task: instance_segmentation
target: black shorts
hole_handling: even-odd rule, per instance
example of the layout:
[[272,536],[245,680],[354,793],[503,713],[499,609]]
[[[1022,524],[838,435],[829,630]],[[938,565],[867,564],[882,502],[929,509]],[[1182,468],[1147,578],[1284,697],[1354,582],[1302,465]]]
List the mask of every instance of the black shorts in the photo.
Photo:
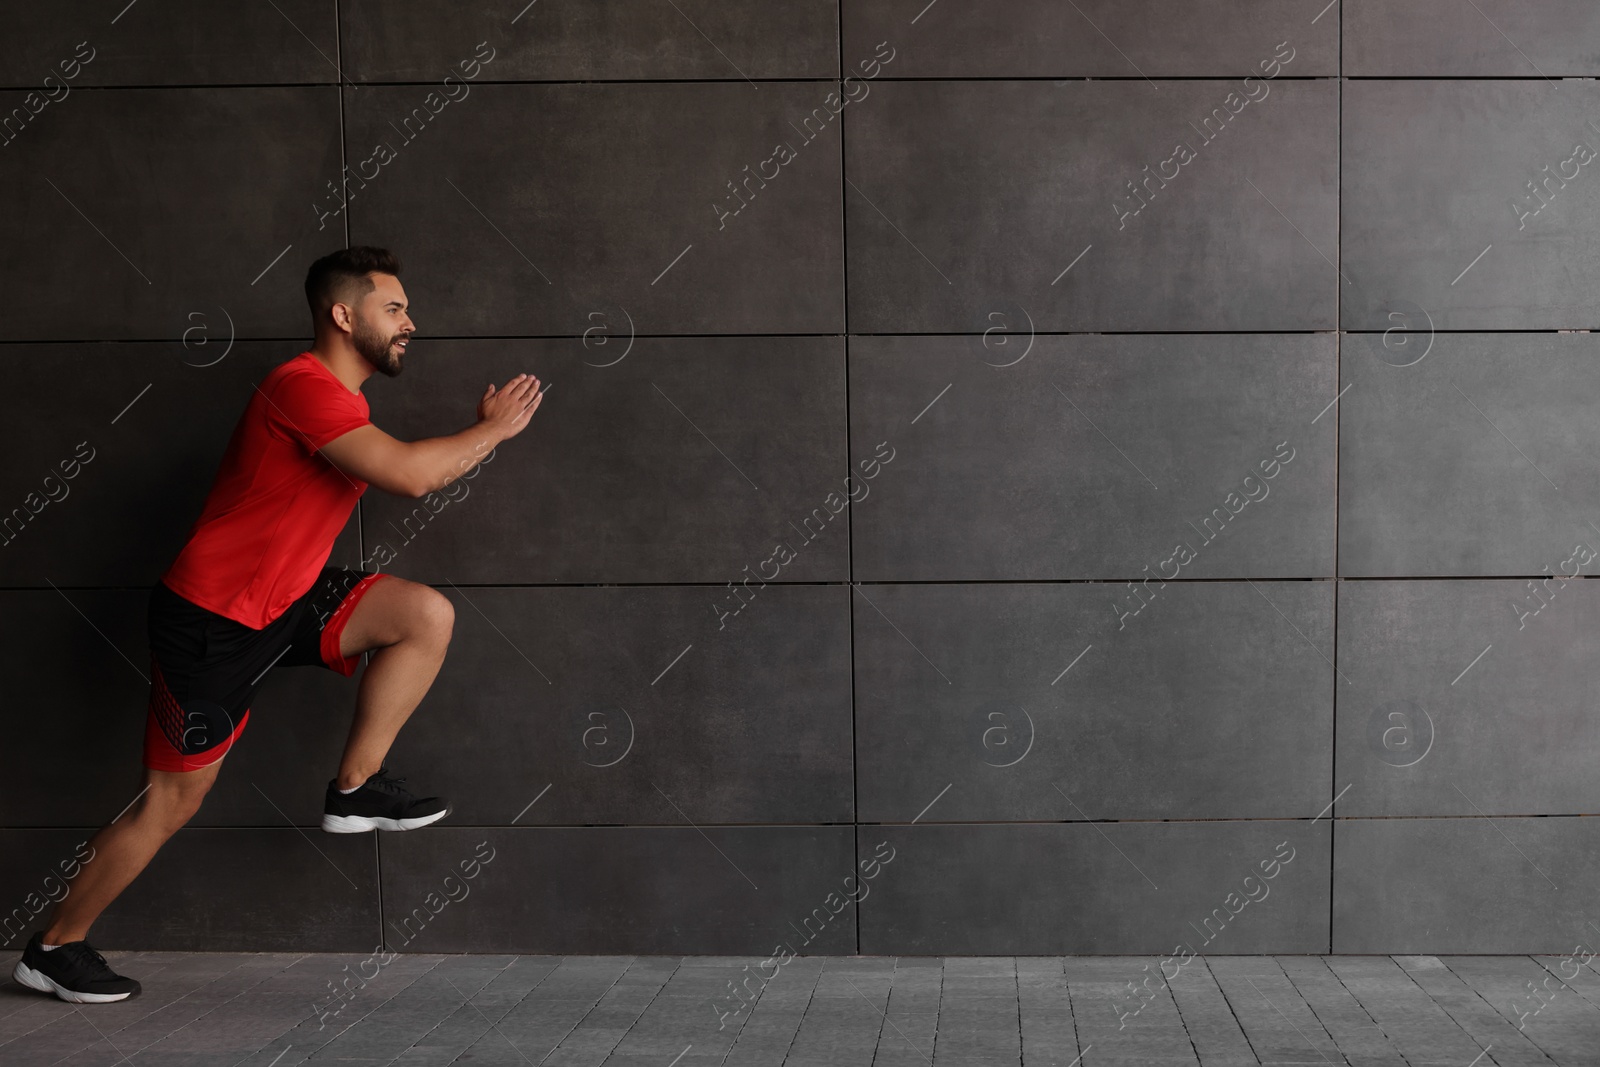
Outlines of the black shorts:
[[158,581],[150,593],[148,621],[152,671],[143,759],[145,767],[166,771],[187,771],[210,765],[226,753],[247,723],[250,703],[270,668],[320,665],[350,676],[359,664],[359,656],[343,657],[339,654],[340,635],[356,603],[381,575],[331,567],[324,569],[311,589],[263,629],[256,630],[192,603]]

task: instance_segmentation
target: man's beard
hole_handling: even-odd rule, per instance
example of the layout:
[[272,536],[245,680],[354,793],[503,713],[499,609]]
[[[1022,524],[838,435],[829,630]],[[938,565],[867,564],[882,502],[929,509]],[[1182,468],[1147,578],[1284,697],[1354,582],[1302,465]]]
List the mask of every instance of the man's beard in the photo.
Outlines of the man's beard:
[[403,333],[390,336],[386,336],[375,330],[371,330],[358,320],[352,334],[352,343],[360,355],[378,371],[390,377],[398,376],[403,368],[400,359],[392,354],[391,347],[393,343],[408,335]]

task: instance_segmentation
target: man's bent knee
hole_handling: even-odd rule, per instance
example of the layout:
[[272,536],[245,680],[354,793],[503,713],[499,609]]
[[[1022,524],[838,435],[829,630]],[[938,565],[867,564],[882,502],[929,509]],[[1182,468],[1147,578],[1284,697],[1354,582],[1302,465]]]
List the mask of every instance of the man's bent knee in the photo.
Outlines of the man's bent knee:
[[437,590],[424,586],[417,598],[414,619],[420,635],[430,637],[447,643],[452,635],[455,616],[455,610],[450,600]]
[[356,605],[353,615],[340,636],[341,655],[350,656],[407,641],[447,644],[452,634],[455,611],[450,599],[429,586],[399,578],[387,577],[373,586],[373,590]]
[[150,771],[150,785],[142,803],[141,815],[152,817],[174,830],[184,825],[197,814],[218,773],[218,762],[192,771],[183,772]]

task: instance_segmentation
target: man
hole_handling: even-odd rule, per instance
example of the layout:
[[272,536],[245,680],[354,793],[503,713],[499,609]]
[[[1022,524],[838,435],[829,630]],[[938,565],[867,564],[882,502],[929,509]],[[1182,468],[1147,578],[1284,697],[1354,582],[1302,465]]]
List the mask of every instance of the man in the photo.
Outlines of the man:
[[229,442],[214,483],[182,550],[152,590],[148,607],[152,673],[144,746],[145,789],[133,806],[90,839],[91,851],[45,929],[34,934],[13,974],[19,983],[74,1003],[111,1003],[139,993],[139,982],[116,975],[85,939],[91,924],[147,864],[164,842],[193,817],[247,721],[252,697],[272,667],[316,665],[352,676],[362,653],[373,653],[358,688],[356,711],[336,777],[327,787],[323,831],[410,830],[441,820],[451,810],[441,798],[416,798],[389,775],[384,760],[396,735],[429,688],[444,659],[455,616],[450,601],[432,588],[390,576],[323,567],[366,486],[408,497],[423,497],[469,471],[499,444],[523,431],[541,400],[538,379],[525,373],[480,398],[476,425],[451,436],[402,443],[371,424],[360,388],[373,371],[398,376],[414,329],[395,256],[384,249],[357,246],[313,262],[304,285],[316,329],[312,349],[274,368],[257,387]]

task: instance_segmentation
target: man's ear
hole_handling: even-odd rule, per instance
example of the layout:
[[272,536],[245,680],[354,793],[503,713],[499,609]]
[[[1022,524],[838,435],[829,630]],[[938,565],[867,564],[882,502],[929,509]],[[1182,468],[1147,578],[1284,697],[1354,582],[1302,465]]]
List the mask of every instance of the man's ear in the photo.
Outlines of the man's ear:
[[336,327],[347,333],[353,333],[353,309],[347,304],[337,301],[330,309],[332,320]]

